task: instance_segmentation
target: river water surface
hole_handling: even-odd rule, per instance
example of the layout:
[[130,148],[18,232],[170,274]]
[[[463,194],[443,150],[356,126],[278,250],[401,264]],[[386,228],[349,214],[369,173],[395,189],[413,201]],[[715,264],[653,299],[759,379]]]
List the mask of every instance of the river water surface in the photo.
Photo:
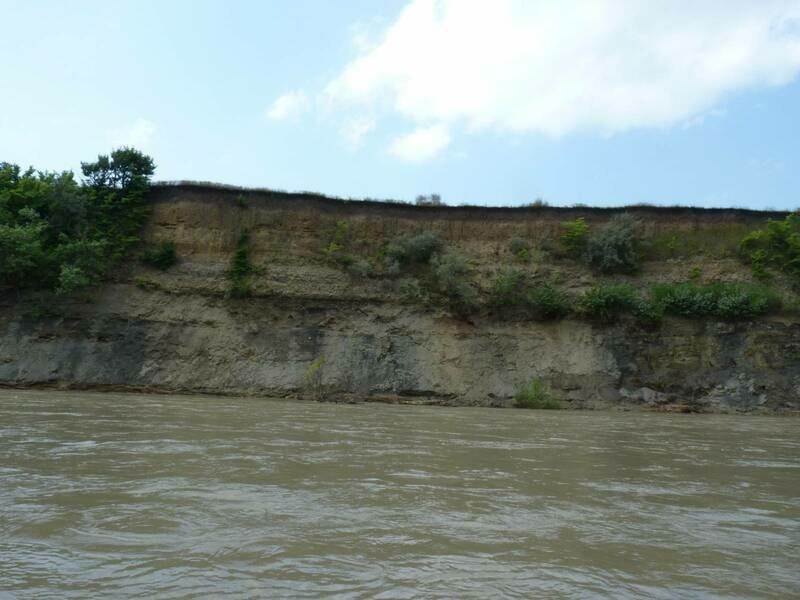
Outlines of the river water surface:
[[368,405],[343,405],[212,397],[0,391],[0,598],[257,598],[261,597],[430,598],[556,597],[561,598],[800,598],[800,419],[790,418],[558,412]]

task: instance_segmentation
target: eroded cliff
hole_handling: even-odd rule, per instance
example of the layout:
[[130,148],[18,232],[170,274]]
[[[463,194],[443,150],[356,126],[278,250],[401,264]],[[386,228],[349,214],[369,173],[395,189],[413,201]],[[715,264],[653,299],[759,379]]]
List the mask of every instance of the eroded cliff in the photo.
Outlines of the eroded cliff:
[[[790,313],[734,322],[669,318],[650,327],[626,317],[606,325],[575,317],[545,323],[487,311],[465,317],[434,304],[413,300],[407,293],[415,274],[354,277],[333,263],[326,252],[340,222],[347,222],[349,252],[379,262],[387,242],[410,231],[432,231],[471,260],[477,288],[484,288],[499,266],[512,264],[533,280],[556,280],[575,295],[595,283],[599,278],[577,261],[552,256],[546,242],[558,236],[562,222],[582,215],[591,226],[606,223],[614,210],[535,208],[522,209],[446,208],[338,201],[311,195],[295,195],[185,185],[154,187],[145,244],[174,240],[180,263],[162,274],[131,260],[108,284],[88,298],[37,307],[31,295],[8,295],[0,308],[0,382],[7,385],[44,385],[319,397],[343,400],[377,400],[508,406],[517,387],[534,378],[546,381],[567,407],[643,406],[703,410],[796,410],[800,405],[800,320]],[[752,274],[734,255],[740,237],[775,214],[729,210],[639,208],[629,209],[650,240],[666,240],[661,250],[653,250],[638,275],[607,278],[636,284],[685,280],[687,275],[747,282]],[[226,298],[231,256],[242,233],[248,231],[250,258],[256,269],[249,298]],[[531,255],[522,263],[507,250],[509,238],[531,240]]]

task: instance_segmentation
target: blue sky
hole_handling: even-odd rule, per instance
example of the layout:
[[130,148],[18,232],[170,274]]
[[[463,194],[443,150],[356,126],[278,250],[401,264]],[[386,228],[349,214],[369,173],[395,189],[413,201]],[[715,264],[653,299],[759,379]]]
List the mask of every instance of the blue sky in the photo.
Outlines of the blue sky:
[[654,3],[635,0],[603,0],[566,2],[441,0],[355,0],[108,2],[0,1],[5,24],[0,43],[5,72],[0,83],[0,160],[52,170],[71,169],[116,145],[133,144],[156,158],[158,179],[192,179],[292,190],[312,190],[341,196],[413,199],[417,194],[438,193],[450,204],[516,205],[542,197],[553,204],[615,205],[639,202],[794,209],[800,205],[800,0]]

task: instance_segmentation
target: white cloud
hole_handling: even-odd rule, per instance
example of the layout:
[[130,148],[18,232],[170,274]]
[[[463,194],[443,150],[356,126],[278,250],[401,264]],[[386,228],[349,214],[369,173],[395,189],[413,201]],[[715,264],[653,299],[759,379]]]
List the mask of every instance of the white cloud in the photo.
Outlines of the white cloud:
[[280,95],[272,104],[268,106],[265,112],[267,118],[274,120],[284,120],[291,117],[296,116],[308,110],[310,106],[309,100],[305,93],[301,91],[291,91]]
[[149,146],[157,130],[155,124],[151,121],[144,118],[139,118],[131,124],[132,125],[111,130],[108,135],[113,146],[128,146],[143,150]]
[[349,121],[340,129],[340,133],[350,147],[355,149],[359,147],[364,137],[371,133],[375,130],[376,123],[374,118],[368,117],[361,117]]
[[408,134],[402,136],[394,140],[389,148],[389,152],[395,157],[408,162],[421,162],[434,157],[447,147],[450,142],[450,136],[446,127],[440,124],[427,127],[421,127]]
[[327,87],[324,95],[331,102],[347,105],[382,105],[421,125],[433,122],[443,124],[419,130],[394,142],[390,151],[399,157],[434,155],[450,141],[444,125],[462,125],[471,130],[534,132],[557,136],[580,130],[610,134],[640,127],[661,127],[682,123],[712,109],[726,94],[747,88],[787,84],[800,72],[800,0],[722,0],[657,2],[653,0],[578,0],[558,2],[522,0],[412,0],[374,46],[364,48]]

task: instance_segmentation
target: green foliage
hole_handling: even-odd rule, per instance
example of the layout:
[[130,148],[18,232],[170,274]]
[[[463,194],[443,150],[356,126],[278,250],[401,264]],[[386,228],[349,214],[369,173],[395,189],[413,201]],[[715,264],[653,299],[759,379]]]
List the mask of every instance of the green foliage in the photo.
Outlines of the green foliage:
[[437,291],[443,295],[450,309],[455,313],[462,316],[475,312],[478,307],[477,292],[470,279],[471,271],[464,257],[456,252],[449,249],[445,254],[435,257],[432,263],[433,268],[432,272]]
[[[347,221],[339,220],[336,224],[333,236],[330,242],[323,250],[328,259],[340,267],[346,269],[351,275],[367,277],[372,270],[372,266],[368,261],[362,260],[358,260],[350,253],[346,251],[350,245],[350,225]],[[368,269],[369,273],[365,273]]]
[[425,231],[420,233],[401,237],[388,245],[385,253],[387,262],[391,270],[399,271],[403,267],[428,264],[434,256],[440,253],[444,246],[438,235],[433,232]]
[[521,238],[512,238],[508,244],[508,249],[516,258],[518,260],[522,262],[527,262],[530,257],[530,247],[527,241]]
[[347,267],[347,272],[352,276],[358,278],[365,279],[371,276],[374,270],[371,262],[366,259],[354,259]]
[[559,401],[555,399],[549,386],[545,383],[538,379],[533,379],[528,383],[519,388],[514,397],[514,405],[516,408],[533,409],[558,409],[561,407]]
[[568,294],[551,283],[544,283],[536,286],[529,290],[527,296],[527,305],[532,317],[537,320],[556,320],[565,318],[572,311],[572,300]]
[[177,263],[177,256],[175,244],[171,241],[162,241],[154,247],[145,250],[140,259],[143,264],[160,270],[165,271]]
[[588,240],[584,254],[585,260],[590,267],[601,273],[632,273],[638,270],[639,263],[638,244],[635,229],[635,222],[630,215],[624,214],[614,217],[603,230]]
[[562,224],[562,233],[560,237],[560,241],[567,254],[574,257],[580,256],[584,251],[588,242],[589,228],[582,216]]
[[323,370],[325,359],[324,357],[319,357],[311,362],[303,374],[303,382],[302,386],[304,394],[315,400],[319,400],[322,398],[324,389],[322,384]]
[[756,279],[766,282],[770,278],[767,269],[770,268],[787,273],[792,278],[795,285],[800,287],[800,213],[795,212],[782,220],[770,219],[765,227],[750,233],[743,238],[740,245],[740,250],[744,259],[751,264]]
[[773,290],[762,285],[725,282],[714,282],[703,284],[692,282],[685,282],[674,284],[663,284],[654,286],[651,292],[654,303],[662,307],[665,313],[692,318],[715,317],[728,320],[747,319],[771,313],[780,309],[781,299]]
[[636,311],[641,306],[641,301],[634,288],[628,284],[601,284],[590,289],[579,298],[578,305],[581,313],[590,318],[603,322],[609,322],[614,320],[624,313]]
[[133,149],[123,148],[112,152],[110,156],[101,155],[96,162],[81,164],[85,182],[78,184],[71,172],[56,173],[23,171],[16,165],[0,162],[0,288],[32,288],[67,294],[98,284],[136,243],[148,213],[144,200],[154,168],[152,159]]
[[498,308],[506,307],[521,306],[525,304],[525,280],[524,275],[520,270],[512,268],[503,268],[496,273],[491,283],[489,291],[489,305]]
[[240,234],[236,249],[231,259],[230,268],[228,274],[230,281],[230,285],[228,291],[229,296],[235,298],[243,298],[251,295],[252,291],[252,284],[250,276],[257,271],[250,261],[249,235],[246,231]]

